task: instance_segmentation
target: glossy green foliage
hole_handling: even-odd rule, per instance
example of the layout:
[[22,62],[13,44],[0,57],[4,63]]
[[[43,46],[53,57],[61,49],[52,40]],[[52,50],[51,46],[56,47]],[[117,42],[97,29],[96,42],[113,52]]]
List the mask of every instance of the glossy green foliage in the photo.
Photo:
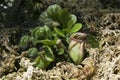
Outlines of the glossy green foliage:
[[58,18],[59,14],[60,10],[61,12],[61,7],[60,6],[55,4],[56,5],[52,5],[48,7],[46,11],[47,11],[48,18],[52,19],[54,21],[58,21],[59,20],[59,16]]
[[55,32],[59,35],[63,37],[65,37],[65,35],[59,28],[55,27],[54,28]]
[[45,37],[45,31],[44,27],[37,27],[34,29],[33,30],[31,34],[33,37],[41,39]]
[[59,14],[60,10],[61,12],[61,7],[60,6],[55,4],[56,5],[52,5],[47,8],[47,10],[43,12],[40,16],[39,20],[45,24],[49,25],[53,25],[51,24],[55,21],[59,21],[59,16],[58,18]]
[[58,55],[60,55],[64,54],[65,50],[64,52],[64,48],[60,48],[58,52]]
[[28,47],[28,43],[30,39],[30,36],[26,35],[25,35],[21,38],[20,43],[20,47],[24,48]]
[[37,49],[38,48],[32,47],[34,48],[30,48],[28,51],[28,56],[30,57],[34,57],[38,55],[39,53]]
[[53,52],[49,46],[44,46],[46,47],[42,50],[44,51],[39,52],[39,56],[37,57],[36,57],[35,62],[36,64],[35,63],[36,67],[43,68],[43,69],[48,67],[50,63],[54,61],[55,59]]
[[67,25],[68,22],[71,18],[70,13],[65,9],[64,9],[60,11],[59,16],[60,21],[62,25],[62,29],[63,28],[69,27]]
[[[40,16],[40,21],[44,23],[46,25],[50,26],[51,25],[53,30],[54,28],[56,32],[63,37],[64,35],[65,34],[70,33],[74,33],[80,30],[82,26],[82,24],[78,23],[76,25],[77,19],[77,17],[73,14],[70,13],[67,9],[63,9],[58,5],[54,4],[56,5],[53,5],[49,6],[47,10],[43,12]],[[55,28],[53,27],[57,27],[60,29]]]
[[52,33],[49,27],[48,26],[44,26],[45,32],[45,36],[47,39],[51,39],[52,38],[52,34],[50,33]]
[[[70,57],[68,56],[67,58],[66,55],[69,55],[68,47],[70,40],[70,35],[77,32],[78,31],[82,28],[82,24],[80,23],[76,23],[77,21],[77,19],[75,15],[71,14],[68,10],[64,9],[63,9],[58,5],[55,4],[48,7],[46,11],[43,12],[40,16],[40,21],[44,23],[44,26],[39,26],[31,30],[31,35],[27,36],[23,36],[21,39],[20,44],[22,46],[30,48],[26,51],[28,51],[28,57],[29,57],[33,58],[36,67],[43,68],[43,69],[48,67],[50,63],[55,62],[56,60],[56,56],[61,56],[66,60]],[[75,63],[76,63],[72,57],[73,56],[69,56],[72,58]],[[62,60],[58,58],[60,57],[57,57],[57,60]],[[82,55],[80,60],[81,61],[82,59]],[[75,49],[76,51],[76,48],[74,48],[71,50]]]
[[50,47],[46,46],[45,51],[45,58],[46,60],[52,62],[50,61],[54,61],[54,56],[53,52]]
[[70,33],[74,33],[78,31],[82,28],[82,24],[80,23],[76,23],[72,28],[70,31]]
[[46,40],[41,40],[41,43],[45,45],[51,46],[56,44],[56,41],[54,40],[44,39]]
[[37,57],[36,58],[34,61],[36,64],[35,65],[36,67],[44,69],[47,68],[50,63],[51,62],[44,60],[46,59],[43,59],[39,56]]

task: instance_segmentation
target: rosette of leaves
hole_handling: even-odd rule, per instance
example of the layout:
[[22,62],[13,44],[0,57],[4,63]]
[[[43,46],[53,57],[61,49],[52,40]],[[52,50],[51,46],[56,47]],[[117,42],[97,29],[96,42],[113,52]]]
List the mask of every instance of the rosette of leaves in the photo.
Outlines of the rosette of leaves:
[[[40,16],[40,21],[44,23],[44,26],[39,26],[30,31],[31,33],[30,35],[26,35],[22,37],[20,42],[20,46],[26,50],[27,50],[27,56],[31,58],[32,58],[35,63],[35,66],[41,68],[47,68],[51,62],[55,61],[57,60],[58,61],[62,59],[58,59],[59,58],[58,56],[61,56],[67,60],[69,58],[68,54],[69,55],[68,47],[70,40],[69,38],[71,34],[75,33],[81,29],[82,28],[82,24],[80,23],[76,23],[77,21],[77,19],[75,15],[70,13],[70,12],[65,9],[63,9],[58,5],[55,4],[48,7],[46,11],[43,12]],[[56,59],[55,57],[57,56],[58,57]]]
[[[61,41],[60,42],[59,46],[62,45],[62,48],[59,49],[58,53],[64,53],[65,50],[66,52],[66,48],[64,47],[64,44],[68,44],[70,43],[70,39],[69,38],[71,34],[75,33],[81,29],[82,28],[82,24],[81,23],[77,23],[77,17],[73,14],[70,13],[67,9],[63,9],[58,5],[54,4],[56,5],[52,5],[48,7],[46,11],[43,12],[40,16],[40,21],[43,21],[45,25],[50,25],[52,30],[57,36],[59,38],[60,38]],[[69,56],[72,58],[73,62],[78,64],[79,63],[82,61],[83,57],[83,56],[78,57],[77,55],[74,59],[73,56],[76,56],[74,55],[70,56],[72,55]],[[83,47],[83,46],[80,47],[81,44],[78,43],[77,49],[78,47],[79,49]],[[72,49],[73,51],[76,51],[76,48],[75,48],[71,49],[71,51],[68,51],[71,53]],[[81,58],[79,61],[78,58]],[[59,39],[57,40],[58,42],[59,40]],[[65,46],[69,46],[67,45],[65,45]],[[78,52],[80,51],[78,50],[77,50]],[[77,59],[76,61],[74,60]]]
[[54,40],[52,40],[52,36],[51,33],[52,35],[51,31],[48,26],[39,26],[37,27],[32,30],[31,31],[31,35],[25,35],[21,38],[20,43],[20,47],[24,49],[25,50],[27,50],[27,54],[26,56],[33,59],[34,62],[35,60],[35,66],[41,68],[46,68],[53,60],[54,62],[54,55],[52,50],[50,46],[53,45],[55,45],[56,44]]
[[[30,45],[35,46],[38,44],[43,43],[41,44],[53,45],[55,43],[52,38],[53,38],[52,33],[49,27],[47,26],[39,26],[37,27],[32,30],[31,31],[30,29],[31,35],[25,35],[21,38],[20,43],[20,47],[25,48],[29,47]],[[47,42],[52,42],[49,44],[47,44]]]
[[66,9],[62,9],[59,5],[55,4],[56,5],[52,5],[48,7],[46,11],[43,12],[40,16],[40,21],[44,23],[46,25],[51,26],[51,27],[59,36],[64,37],[69,34],[70,34],[74,33],[78,31],[82,28],[82,24],[80,23],[76,23],[77,21],[77,17],[73,14],[72,14]]

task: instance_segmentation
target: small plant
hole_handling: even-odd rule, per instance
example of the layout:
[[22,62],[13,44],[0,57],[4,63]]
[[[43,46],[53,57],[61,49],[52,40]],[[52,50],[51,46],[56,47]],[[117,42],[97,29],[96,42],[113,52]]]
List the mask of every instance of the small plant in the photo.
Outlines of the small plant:
[[[63,9],[58,5],[55,4],[48,7],[46,11],[43,12],[40,16],[40,22],[41,22],[45,25],[43,26],[39,26],[31,30],[31,35],[26,35],[21,38],[20,45],[24,50],[27,50],[27,56],[31,58],[35,62],[35,66],[41,68],[46,68],[53,62],[61,61],[62,60],[66,60],[70,61],[70,57],[72,59],[74,63],[79,64],[83,59],[83,53],[81,55],[80,51],[83,48],[79,47],[84,44],[82,44],[77,42],[73,42],[70,38],[71,35],[76,35],[76,32],[80,30],[82,28],[82,24],[80,23],[76,23],[77,21],[77,17],[73,14],[72,14],[65,9]],[[74,56],[77,54],[79,56]],[[83,52],[83,50],[81,51]]]

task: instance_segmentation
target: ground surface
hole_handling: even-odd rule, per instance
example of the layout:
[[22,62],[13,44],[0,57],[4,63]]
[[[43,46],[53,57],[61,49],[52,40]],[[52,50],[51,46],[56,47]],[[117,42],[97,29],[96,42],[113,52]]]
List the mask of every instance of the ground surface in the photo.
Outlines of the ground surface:
[[[94,5],[91,11],[88,7],[87,9],[84,10],[81,6],[83,12],[80,13],[80,11],[78,5],[76,7],[73,3],[73,7],[75,7],[75,10],[73,12],[71,9],[71,12],[75,13],[79,19],[79,21],[83,23],[85,25],[83,26],[88,26],[89,29],[83,28],[84,29],[80,31],[95,35],[99,40],[99,48],[94,48],[90,47],[86,49],[88,53],[88,56],[82,61],[81,65],[74,65],[73,63],[65,62],[67,61],[59,62],[51,69],[47,70],[37,69],[32,66],[32,64],[28,58],[21,56],[19,52],[20,50],[19,46],[18,45],[20,38],[22,35],[27,33],[29,31],[25,28],[16,27],[14,28],[6,28],[0,29],[0,76],[0,80],[120,80],[120,13],[114,13],[117,12],[113,9],[112,8],[112,13],[108,8],[107,10],[105,9],[97,11],[94,9]],[[69,10],[69,4],[66,4],[64,3],[63,7],[67,5]],[[50,2],[45,3],[48,4],[52,2]],[[97,34],[97,35],[94,34],[98,33]],[[90,12],[92,13],[87,13]],[[80,14],[83,13],[85,14]]]

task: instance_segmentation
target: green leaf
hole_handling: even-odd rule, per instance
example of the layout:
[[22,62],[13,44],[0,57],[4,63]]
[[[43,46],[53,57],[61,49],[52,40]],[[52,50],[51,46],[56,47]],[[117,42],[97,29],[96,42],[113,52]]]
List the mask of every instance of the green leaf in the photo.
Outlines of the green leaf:
[[68,10],[64,9],[62,9],[59,14],[59,18],[62,25],[62,27],[63,29],[67,27],[67,24],[70,19],[69,15],[70,17],[70,12],[69,14]]
[[39,18],[39,21],[43,23],[48,26],[51,26],[52,22],[52,19],[50,19],[47,13],[47,11],[45,11],[42,13],[41,14]]
[[62,32],[66,34],[70,33],[72,31],[69,29],[62,29]]
[[82,24],[80,23],[76,23],[72,28],[70,33],[74,33],[78,31],[82,28]]
[[39,68],[44,68],[44,63],[42,59],[41,59],[39,55],[35,60],[34,63],[35,61],[35,66]]
[[30,36],[26,35],[25,35],[21,38],[20,43],[20,47],[24,48],[28,47],[28,43],[29,43]]
[[46,20],[47,18],[48,20],[48,16],[46,11],[42,12],[39,18],[39,21],[44,23]]
[[54,61],[55,58],[52,50],[50,47],[46,46],[45,53],[45,58],[46,60],[52,62],[50,61]]
[[52,37],[52,33],[49,27],[45,25],[44,27],[46,35],[47,40],[48,39]]
[[53,21],[59,22],[59,12],[61,11],[61,7],[59,5],[55,4],[54,5],[50,5],[47,9],[47,10],[43,12],[40,16],[39,20],[41,21],[39,22],[43,22],[45,25],[52,26],[52,22],[55,22]]
[[31,44],[34,46],[36,46],[39,40],[37,38],[31,37],[30,37],[29,41],[33,43]]
[[67,28],[71,28],[76,22],[77,21],[77,17],[75,15],[71,14],[70,15],[70,19],[67,24]]
[[65,37],[65,35],[61,30],[56,27],[54,27],[55,32],[60,35],[60,36]]
[[45,39],[47,40],[41,40],[41,44],[42,43],[45,45],[52,46],[50,45],[55,45],[56,43],[56,41],[55,40],[51,40]]
[[56,5],[52,5],[47,8],[47,13],[48,17],[52,19],[54,21],[58,21],[59,17],[59,13],[61,9],[61,7],[59,5],[55,4]]
[[29,57],[33,57],[37,56],[39,52],[38,52],[37,48],[33,47],[35,48],[30,48],[28,51],[28,55]]
[[43,69],[47,68],[50,63],[51,62],[43,60],[39,55],[35,60],[34,63],[35,61],[35,66],[39,68]]
[[34,28],[31,34],[33,37],[41,39],[41,38],[45,37],[45,31],[44,27],[37,27],[35,28]]
[[70,35],[68,33],[66,36],[66,42],[69,44],[71,40],[70,39]]
[[37,30],[41,27],[37,27],[32,30],[31,31],[31,36],[34,37],[35,35],[36,30]]
[[58,55],[60,55],[64,54],[64,49],[62,48],[61,47],[58,51]]

